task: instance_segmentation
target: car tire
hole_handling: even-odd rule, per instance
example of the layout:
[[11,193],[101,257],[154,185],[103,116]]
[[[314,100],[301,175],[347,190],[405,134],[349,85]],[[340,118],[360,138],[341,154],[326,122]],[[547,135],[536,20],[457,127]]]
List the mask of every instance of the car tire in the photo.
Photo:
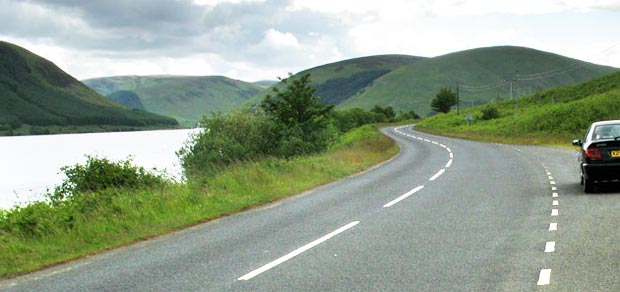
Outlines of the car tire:
[[592,193],[595,191],[594,180],[582,177],[583,184],[582,182],[583,187],[583,191],[586,193]]

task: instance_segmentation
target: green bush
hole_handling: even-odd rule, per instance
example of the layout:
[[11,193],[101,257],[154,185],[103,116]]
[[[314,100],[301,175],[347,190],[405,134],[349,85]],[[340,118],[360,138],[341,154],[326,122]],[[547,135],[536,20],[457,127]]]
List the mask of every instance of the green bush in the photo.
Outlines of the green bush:
[[186,176],[190,176],[214,171],[221,167],[238,161],[257,160],[273,154],[278,144],[276,134],[276,124],[259,110],[252,110],[248,108],[231,110],[228,114],[218,114],[211,117],[204,117],[200,123],[205,129],[194,136],[177,152]]
[[161,175],[155,174],[147,171],[142,167],[132,165],[130,159],[123,161],[114,162],[104,158],[99,158],[88,156],[86,164],[77,164],[73,166],[66,166],[61,169],[67,177],[60,186],[56,187],[53,193],[49,195],[52,202],[56,203],[69,198],[75,198],[79,196],[83,196],[89,193],[108,189],[109,188],[118,188],[137,189],[158,186],[165,183],[166,179]]
[[496,119],[500,117],[500,115],[499,111],[496,107],[492,106],[488,105],[490,106],[485,106],[482,110],[482,118],[483,120],[487,120]]

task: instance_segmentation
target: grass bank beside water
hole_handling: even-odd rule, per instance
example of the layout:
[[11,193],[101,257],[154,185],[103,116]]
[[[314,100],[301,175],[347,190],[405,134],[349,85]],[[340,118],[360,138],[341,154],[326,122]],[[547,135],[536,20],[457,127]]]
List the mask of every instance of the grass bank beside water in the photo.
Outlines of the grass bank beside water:
[[284,198],[364,170],[397,154],[399,150],[394,141],[383,135],[372,126],[363,126],[344,135],[338,144],[323,154],[286,159],[268,159],[256,162],[238,163],[224,169],[213,176],[186,183],[175,183],[167,182],[158,186],[139,189],[110,188],[88,194],[83,198],[87,203],[54,205],[44,202],[36,203],[28,206],[0,212],[0,278],[7,278],[117,247],[129,244]]

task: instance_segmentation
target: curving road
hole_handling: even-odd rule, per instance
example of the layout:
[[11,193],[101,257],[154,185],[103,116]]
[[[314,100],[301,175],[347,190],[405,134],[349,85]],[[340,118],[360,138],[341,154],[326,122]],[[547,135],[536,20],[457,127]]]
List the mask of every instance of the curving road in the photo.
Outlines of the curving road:
[[241,213],[152,240],[21,277],[0,282],[0,291],[345,291],[620,291],[620,190],[611,186],[598,195],[584,195],[580,189],[574,151],[559,148],[489,144],[428,135],[402,127],[383,129],[401,146],[401,153],[392,160],[366,172],[265,207]]

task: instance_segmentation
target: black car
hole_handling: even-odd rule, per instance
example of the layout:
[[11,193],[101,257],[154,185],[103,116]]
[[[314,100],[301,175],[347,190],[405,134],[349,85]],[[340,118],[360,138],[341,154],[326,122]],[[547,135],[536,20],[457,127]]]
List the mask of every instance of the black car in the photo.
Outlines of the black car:
[[620,120],[612,120],[610,121],[602,121],[594,123],[589,127],[583,140],[573,140],[573,145],[582,147],[578,156],[581,173],[581,182],[584,192],[589,193],[595,191],[595,183],[620,181]]

